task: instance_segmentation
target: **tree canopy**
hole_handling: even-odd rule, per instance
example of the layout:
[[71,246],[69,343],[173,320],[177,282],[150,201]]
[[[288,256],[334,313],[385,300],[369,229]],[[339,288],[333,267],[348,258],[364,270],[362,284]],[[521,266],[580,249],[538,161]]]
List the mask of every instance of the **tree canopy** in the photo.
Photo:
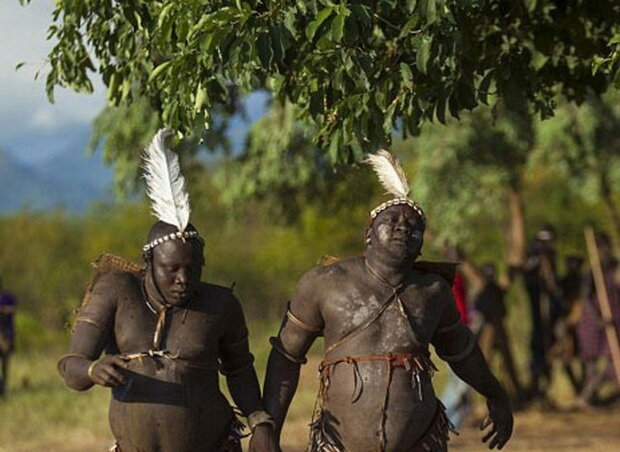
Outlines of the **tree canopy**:
[[330,162],[356,162],[363,153],[390,142],[395,125],[405,134],[414,133],[425,119],[445,122],[448,115],[458,118],[461,113],[501,97],[509,108],[523,106],[546,117],[552,114],[558,93],[580,103],[589,91],[600,93],[619,77],[620,5],[617,1],[485,0],[383,0],[343,1],[223,0],[206,2],[197,0],[58,0],[48,38],[53,41],[46,91],[52,100],[55,86],[64,86],[83,92],[93,91],[92,77],[100,77],[107,88],[107,98],[112,105],[128,105],[145,98],[164,124],[184,132],[198,132],[212,123],[215,106],[235,104],[236,94],[266,88],[280,101],[292,103],[301,126],[314,131],[315,144],[326,151]]

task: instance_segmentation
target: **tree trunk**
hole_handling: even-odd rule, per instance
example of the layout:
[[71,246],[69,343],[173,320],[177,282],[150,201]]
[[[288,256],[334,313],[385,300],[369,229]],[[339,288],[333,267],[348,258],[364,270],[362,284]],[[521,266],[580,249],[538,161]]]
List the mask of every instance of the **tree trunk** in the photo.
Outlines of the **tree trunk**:
[[616,240],[616,244],[620,242],[620,212],[614,202],[613,203],[612,193],[609,182],[609,177],[606,171],[602,170],[599,170],[600,190],[600,194],[603,202],[611,218]]
[[516,187],[513,186],[508,189],[507,197],[509,212],[509,227],[507,233],[507,261],[510,267],[520,267],[524,264],[526,247],[525,224],[525,219],[524,204],[522,194],[518,186]]

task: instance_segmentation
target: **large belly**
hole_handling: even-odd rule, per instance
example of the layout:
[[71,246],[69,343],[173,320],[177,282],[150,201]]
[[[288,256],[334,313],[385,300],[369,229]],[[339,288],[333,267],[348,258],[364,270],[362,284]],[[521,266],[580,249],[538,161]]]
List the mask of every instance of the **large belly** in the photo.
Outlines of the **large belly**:
[[424,433],[432,421],[436,412],[436,399],[430,377],[424,373],[419,382],[412,383],[411,372],[399,367],[392,368],[391,375],[387,363],[379,361],[363,361],[357,363],[359,371],[356,376],[354,364],[340,363],[333,368],[327,393],[327,399],[324,406],[332,429],[336,432],[346,450],[359,452],[378,451],[384,434],[386,451],[408,451]]
[[146,360],[141,363],[132,362],[129,369],[124,372],[127,384],[113,389],[109,415],[111,428],[123,451],[150,451],[173,452],[207,451],[214,450],[215,446],[227,429],[232,417],[232,410],[219,388],[217,372],[212,370],[208,371],[200,371],[181,367],[175,363],[161,363],[160,367],[154,366]]

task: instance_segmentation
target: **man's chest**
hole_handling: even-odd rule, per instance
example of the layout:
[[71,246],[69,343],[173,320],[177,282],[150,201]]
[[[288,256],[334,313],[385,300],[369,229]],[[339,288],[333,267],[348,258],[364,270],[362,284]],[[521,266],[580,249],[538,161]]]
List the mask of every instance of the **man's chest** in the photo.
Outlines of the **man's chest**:
[[412,284],[403,290],[395,292],[389,288],[372,288],[367,286],[353,287],[343,287],[323,304],[322,313],[324,318],[326,340],[332,341],[354,333],[364,337],[366,342],[380,344],[382,349],[388,346],[406,347],[427,344],[436,328],[439,315],[430,295]]
[[120,304],[115,317],[115,336],[118,348],[122,353],[131,352],[145,351],[155,348],[163,349],[189,359],[202,356],[206,354],[213,354],[217,356],[220,339],[224,333],[225,324],[223,314],[212,310],[197,309],[190,304],[187,308],[173,308],[168,310],[163,319],[159,312],[154,312],[143,300],[133,299]]

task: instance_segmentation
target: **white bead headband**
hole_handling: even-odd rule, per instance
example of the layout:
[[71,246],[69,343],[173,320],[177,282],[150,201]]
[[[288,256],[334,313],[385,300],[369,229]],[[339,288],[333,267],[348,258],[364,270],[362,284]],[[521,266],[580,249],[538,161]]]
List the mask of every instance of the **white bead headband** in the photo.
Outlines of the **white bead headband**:
[[180,239],[184,241],[186,239],[195,239],[199,241],[204,246],[204,240],[197,231],[191,230],[193,231],[182,231],[175,232],[165,235],[150,242],[143,246],[143,252],[147,252],[152,249],[158,245],[170,240],[175,239]]
[[400,205],[407,205],[413,209],[417,213],[424,223],[426,222],[425,214],[419,205],[413,201],[407,198],[395,198],[385,202],[380,205],[371,211],[370,214],[371,219],[374,219],[380,213],[390,207]]

